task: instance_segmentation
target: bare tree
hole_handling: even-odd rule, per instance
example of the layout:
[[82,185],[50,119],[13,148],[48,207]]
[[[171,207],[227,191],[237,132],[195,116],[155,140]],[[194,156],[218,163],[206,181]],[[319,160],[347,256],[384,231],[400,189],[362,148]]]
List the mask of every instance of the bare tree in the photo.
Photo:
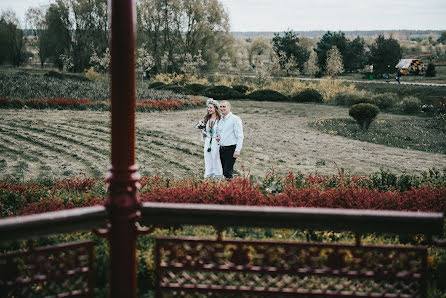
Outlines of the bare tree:
[[326,74],[329,76],[334,77],[343,72],[344,70],[343,64],[343,60],[340,52],[336,46],[334,46],[329,50],[327,54],[326,67]]

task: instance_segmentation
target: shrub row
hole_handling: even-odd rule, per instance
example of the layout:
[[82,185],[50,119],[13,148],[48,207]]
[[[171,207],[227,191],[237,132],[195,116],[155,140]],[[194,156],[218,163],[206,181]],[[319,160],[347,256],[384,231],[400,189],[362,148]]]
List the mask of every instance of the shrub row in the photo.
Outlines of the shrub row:
[[[260,184],[255,184],[246,177],[229,180],[212,180],[186,179],[177,181],[167,178],[158,176],[142,177],[139,195],[142,201],[174,203],[190,203],[240,205],[343,208],[399,210],[445,212],[446,208],[446,174],[433,170],[423,176],[397,175],[385,171],[369,176],[356,176],[342,175],[330,176],[291,174],[284,177],[268,174]],[[48,183],[0,181],[0,213],[2,217],[21,215],[103,204],[106,192],[103,179],[82,177]]]
[[[47,98],[74,98],[78,99],[89,98],[92,102],[103,101],[108,101],[110,98],[110,87],[108,82],[103,82],[99,81],[93,82],[86,80],[79,79],[79,76],[73,75],[69,76],[64,74],[62,77],[58,78],[58,75],[49,75],[45,76],[23,73],[15,73],[15,74],[0,72],[0,98],[17,98],[24,99]],[[167,90],[158,90],[143,88],[136,88],[136,97],[138,100],[149,99],[154,100],[170,98],[183,99],[190,99],[186,95],[177,93]]]
[[[45,109],[60,109],[83,110],[110,110],[110,101],[99,101],[93,102],[89,99],[46,98],[34,99],[18,99],[0,98],[0,109],[13,109],[22,108]],[[136,100],[136,110],[138,111],[145,112],[165,110],[175,110],[204,105],[204,101],[197,99],[182,100],[178,99],[164,99],[160,100]]]
[[405,96],[400,100],[396,94],[392,93],[384,93],[373,95],[359,91],[348,91],[350,92],[337,93],[333,100],[333,104],[340,105],[351,106],[362,103],[371,104],[375,105],[382,110],[398,110],[408,114],[413,114],[422,112],[433,114],[438,113],[436,114],[446,113],[445,99],[440,100],[439,103],[433,104],[422,104],[422,101],[418,98],[414,96]]
[[154,82],[149,85],[149,88],[160,90],[171,90],[178,93],[200,95],[211,97],[218,100],[229,99],[241,99],[245,98],[253,100],[266,101],[282,101],[305,102],[312,102],[323,103],[323,97],[317,90],[311,89],[306,89],[290,97],[287,96],[275,90],[267,89],[257,90],[253,92],[249,93],[249,87],[244,85],[236,85],[229,87],[221,85],[213,86],[208,86],[200,84],[193,84],[182,86],[175,84],[165,84],[162,82]]
[[[205,203],[248,205],[288,206],[383,209],[423,211],[445,211],[446,173],[433,170],[420,176],[398,175],[383,171],[369,176],[351,176],[343,173],[331,176],[293,174],[283,177],[271,173],[266,176],[260,185],[254,184],[247,178],[238,178],[231,181],[204,181],[196,179],[188,179],[179,181],[157,176],[143,177],[140,181],[141,185],[139,196],[146,201]],[[0,180],[0,217],[38,213],[80,207],[104,204],[105,196],[105,183],[103,179],[82,177],[53,182],[49,181],[40,182],[16,183]],[[208,227],[197,227],[183,226],[179,228],[169,229],[157,228],[152,235],[138,238],[137,251],[137,268],[138,280],[142,282],[139,288],[140,293],[150,293],[153,289],[155,271],[154,238],[158,236],[211,238],[215,236],[215,230]],[[245,228],[225,229],[225,237],[231,238],[284,240],[289,239],[304,241],[350,241],[349,235],[342,233],[321,232],[305,230],[293,231]],[[37,239],[34,243],[36,247],[87,239],[93,239],[96,243],[95,252],[96,296],[107,296],[109,265],[107,241],[90,233],[73,233]],[[430,250],[428,264],[432,280],[440,285],[444,277],[444,256]],[[22,249],[27,244],[18,242],[0,248],[0,252]],[[381,244],[388,239],[371,235],[367,238],[374,244]],[[417,244],[416,238],[400,238],[401,242],[407,241]]]

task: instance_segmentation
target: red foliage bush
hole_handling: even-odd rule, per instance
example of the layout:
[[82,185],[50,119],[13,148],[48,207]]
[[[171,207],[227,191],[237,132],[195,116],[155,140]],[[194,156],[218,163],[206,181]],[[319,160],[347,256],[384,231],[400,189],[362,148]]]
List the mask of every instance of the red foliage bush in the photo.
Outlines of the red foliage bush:
[[18,213],[18,215],[30,215],[32,214],[48,212],[61,210],[77,208],[76,207],[72,202],[66,202],[59,198],[54,198],[50,200],[48,199],[39,202],[26,204]]
[[[366,177],[350,177],[346,179],[342,177],[307,176],[302,179],[291,174],[282,178],[283,185],[280,191],[274,193],[263,190],[259,185],[254,183],[247,178],[235,178],[229,181],[223,180],[200,180],[195,178],[178,181],[156,175],[141,178],[140,183],[139,196],[142,202],[187,203],[232,205],[297,207],[312,207],[383,210],[446,212],[446,187],[428,184],[405,190],[392,189],[386,190],[370,189],[365,182]],[[102,187],[103,179],[84,177],[64,179],[56,182],[51,186],[40,186],[34,183],[25,184],[0,181],[0,211],[3,216],[22,215],[104,204],[104,191]]]
[[89,178],[84,175],[84,176],[81,177],[65,178],[63,180],[57,181],[54,184],[54,189],[63,190],[78,191],[82,191],[91,190],[97,181],[95,178]]
[[[55,98],[24,99],[18,99],[0,98],[0,108],[20,108],[24,106],[31,108],[41,109],[46,108],[82,109],[84,109],[88,107],[94,109],[102,108],[110,106],[110,101],[93,102],[89,99],[77,99]],[[148,110],[174,110],[186,107],[192,107],[201,105],[205,105],[203,101],[196,99],[187,100],[175,99],[164,99],[160,100],[136,100],[136,108],[143,111]]]

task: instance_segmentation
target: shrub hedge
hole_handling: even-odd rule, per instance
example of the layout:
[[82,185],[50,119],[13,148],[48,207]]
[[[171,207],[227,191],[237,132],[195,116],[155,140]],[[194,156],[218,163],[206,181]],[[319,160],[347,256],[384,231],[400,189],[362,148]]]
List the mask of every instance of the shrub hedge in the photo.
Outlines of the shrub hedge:
[[[378,173],[371,176],[352,176],[343,173],[331,176],[294,174],[279,177],[273,173],[268,174],[258,186],[247,178],[235,178],[230,181],[222,180],[215,181],[191,179],[177,181],[159,176],[142,177],[140,181],[139,197],[144,201],[152,201],[213,204],[258,205],[300,207],[320,207],[445,212],[446,180],[446,173],[431,171],[420,176],[397,175],[387,172]],[[6,217],[97,205],[103,205],[106,197],[106,190],[104,180],[100,178],[79,177],[44,183],[34,182],[14,182],[0,179],[0,217]],[[157,236],[215,238],[215,230],[209,227],[198,227],[182,226],[177,228],[156,228],[153,234],[139,237],[137,244],[137,272],[139,283],[138,292],[147,296],[153,291],[155,274],[154,241]],[[109,275],[108,242],[92,233],[72,233],[37,239],[34,244],[37,247],[92,238],[95,242],[95,297],[107,297]],[[311,231],[300,230],[297,236],[293,230],[240,229],[225,229],[225,236],[229,238],[240,237],[247,239],[272,239],[281,241],[290,239],[304,241]],[[428,269],[430,270],[429,281],[441,284],[446,265],[445,258],[429,249]],[[323,232],[314,241],[334,241],[341,242],[351,240],[348,235],[337,233],[335,239]],[[26,242],[8,242],[6,246],[0,243],[0,252],[22,249]],[[375,244],[383,244],[383,239],[370,234],[367,238]],[[400,242],[413,241],[412,238],[400,240]]]
[[241,93],[241,94],[245,94],[249,91],[249,87],[245,85],[233,85],[232,88],[237,91]]
[[274,90],[268,89],[264,89],[262,90],[258,90],[251,93],[248,96],[249,99],[263,101],[287,101],[290,99],[289,98],[281,93]]
[[201,84],[196,83],[194,84],[190,84],[185,86],[186,90],[190,91],[189,92],[189,94],[196,95],[203,95],[204,90],[208,88],[208,86]]
[[314,89],[306,89],[296,94],[292,97],[292,101],[299,102],[313,102],[320,103],[324,102],[323,97],[320,92]]
[[238,99],[244,98],[245,96],[239,92],[229,87],[223,85],[220,85],[216,86],[210,87],[204,90],[204,95],[208,97],[213,98],[217,100],[221,100]]
[[149,88],[157,88],[161,86],[163,86],[166,84],[163,82],[152,82],[154,83],[150,83],[148,87]]
[[351,91],[347,92],[337,93],[335,97],[334,98],[334,103],[338,105],[343,105],[350,106],[361,103],[371,103],[373,102],[371,98],[367,95],[362,92],[354,91]]
[[382,110],[385,110],[393,108],[398,102],[398,98],[395,94],[391,93],[384,93],[382,94],[374,95],[372,98],[372,102]]
[[412,114],[417,113],[421,111],[421,101],[417,97],[411,96],[406,96],[408,97],[404,97],[401,103],[402,109],[405,113]]

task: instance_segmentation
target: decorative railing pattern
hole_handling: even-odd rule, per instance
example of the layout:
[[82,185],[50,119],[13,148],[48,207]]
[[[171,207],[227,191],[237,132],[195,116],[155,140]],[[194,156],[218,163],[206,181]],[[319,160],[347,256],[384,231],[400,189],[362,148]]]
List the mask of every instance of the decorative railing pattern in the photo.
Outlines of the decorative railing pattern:
[[0,297],[74,297],[78,296],[87,297],[93,297],[94,291],[94,276],[93,272],[94,252],[94,241],[84,241],[50,247],[38,248],[32,248],[23,252],[13,252],[0,255]]
[[273,294],[286,295],[293,294],[325,296],[390,297],[426,297],[426,267],[427,249],[423,247],[376,246],[306,243],[267,242],[253,241],[215,240],[160,238],[156,240],[157,292],[157,296],[174,297],[186,293],[193,296],[237,295],[244,294],[260,296]]
[[[160,296],[184,295],[201,296],[210,293],[219,296],[239,296],[245,292],[247,296],[268,294],[316,296],[356,296],[389,297],[395,295],[401,297],[424,297],[426,292],[426,245],[445,247],[445,243],[437,240],[433,236],[443,235],[444,216],[440,213],[408,212],[311,208],[294,208],[184,204],[143,203],[136,216],[133,227],[139,235],[152,232],[156,227],[178,227],[182,225],[207,225],[216,227],[217,240],[189,239],[156,239],[158,291]],[[90,295],[93,287],[91,283],[91,264],[92,252],[71,253],[70,244],[54,248],[32,249],[28,252],[8,253],[0,256],[0,297],[20,297],[78,295]],[[103,205],[21,217],[0,219],[0,241],[12,241],[37,238],[54,234],[89,230],[108,237],[110,225],[107,221],[107,214]],[[222,239],[223,231],[229,227],[253,227],[286,228],[337,231],[351,231],[355,236],[355,244],[333,244],[285,242],[259,242]],[[366,233],[423,234],[424,247],[372,246],[361,245],[361,236]],[[113,292],[115,297],[126,297],[136,292],[136,286],[123,289],[117,293]],[[121,277],[123,271],[115,270],[114,275]],[[39,272],[40,265],[49,270]],[[78,259],[78,267],[70,267]],[[81,293],[77,286],[86,291]],[[88,286],[85,280],[88,275]]]

